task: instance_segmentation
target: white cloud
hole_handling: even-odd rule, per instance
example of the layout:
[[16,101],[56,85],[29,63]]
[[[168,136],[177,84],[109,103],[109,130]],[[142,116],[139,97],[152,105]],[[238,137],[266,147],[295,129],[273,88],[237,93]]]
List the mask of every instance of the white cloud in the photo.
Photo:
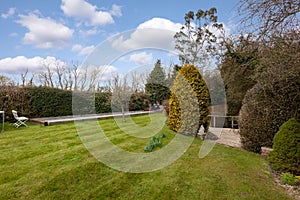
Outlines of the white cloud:
[[107,66],[101,66],[100,69],[102,70],[101,81],[107,81],[112,80],[115,75],[116,75],[118,70],[117,69],[116,67],[109,65],[105,65]]
[[6,19],[14,15],[15,13],[16,8],[9,8],[8,12],[6,13],[1,14],[1,17],[5,19]]
[[143,53],[138,53],[130,55],[129,60],[131,62],[137,63],[137,64],[141,65],[152,64],[153,59],[153,55],[151,53],[141,52]]
[[149,28],[158,29],[162,29],[169,30],[175,32],[179,31],[182,26],[183,25],[179,23],[175,23],[167,19],[163,18],[153,18],[141,24],[136,28],[138,29]]
[[37,14],[31,13],[28,15],[20,15],[20,20],[16,21],[18,23],[25,27],[29,30],[25,35],[23,39],[24,44],[29,44],[33,45],[38,48],[46,49],[51,48],[60,48],[64,46],[69,42],[73,35],[73,30],[49,18],[41,18],[36,15]]
[[18,33],[14,32],[10,34],[11,37],[15,37],[18,36]]
[[79,30],[80,35],[81,35],[85,37],[98,34],[99,32],[101,32],[96,29],[91,29],[89,30]]
[[114,16],[118,16],[118,17],[122,16],[121,6],[115,4],[114,3],[112,7],[111,14]]
[[49,56],[45,58],[39,57],[37,56],[32,58],[28,58],[24,56],[18,56],[13,58],[9,57],[0,60],[0,71],[4,73],[16,74],[20,74],[28,69],[28,71],[33,73],[36,72],[43,70],[43,65],[47,64],[51,67],[55,67],[55,64],[59,63],[61,65],[66,65],[66,63],[54,57]]
[[87,55],[91,53],[95,48],[95,46],[93,45],[85,47],[81,46],[83,45],[75,44],[77,45],[73,45],[72,50],[73,51],[78,53],[78,55]]
[[97,8],[98,7],[89,3],[84,0],[62,0],[62,3],[61,8],[66,15],[70,17],[74,17],[80,19],[88,20],[89,21],[85,24],[87,25],[96,26],[110,24],[114,23],[113,15],[114,16],[120,16],[122,15],[121,11],[121,7],[117,5],[113,5],[111,11],[102,11]]
[[173,37],[176,32],[179,31],[182,26],[180,23],[175,23],[167,19],[161,18],[153,18],[139,25],[135,31],[131,33],[130,38],[126,39],[122,36],[113,41],[112,42],[112,47],[122,50],[131,50],[141,48],[153,48],[170,49],[174,49],[174,41]]

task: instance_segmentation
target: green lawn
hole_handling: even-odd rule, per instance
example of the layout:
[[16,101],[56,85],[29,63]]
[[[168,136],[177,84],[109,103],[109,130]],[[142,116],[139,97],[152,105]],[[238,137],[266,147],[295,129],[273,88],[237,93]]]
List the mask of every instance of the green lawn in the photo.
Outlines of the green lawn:
[[[265,159],[258,155],[244,151],[223,146],[217,144],[209,155],[200,160],[198,154],[202,141],[195,139],[191,146],[182,157],[169,166],[155,172],[135,174],[117,171],[106,166],[97,160],[86,150],[77,133],[74,123],[63,124],[45,127],[30,124],[30,127],[22,127],[15,129],[12,125],[7,123],[5,132],[0,133],[0,199],[135,199],[268,199],[290,199],[282,188],[274,183]],[[127,135],[118,128],[112,119],[106,119],[99,122],[112,142],[129,151],[142,152],[145,145],[149,142],[150,138],[140,139]],[[150,118],[146,115],[134,117],[134,121],[141,126],[147,125]],[[163,139],[164,145],[174,137],[174,133],[165,127],[160,131],[166,133],[167,137]],[[157,113],[157,118],[162,117]],[[79,122],[85,124],[91,122]]]

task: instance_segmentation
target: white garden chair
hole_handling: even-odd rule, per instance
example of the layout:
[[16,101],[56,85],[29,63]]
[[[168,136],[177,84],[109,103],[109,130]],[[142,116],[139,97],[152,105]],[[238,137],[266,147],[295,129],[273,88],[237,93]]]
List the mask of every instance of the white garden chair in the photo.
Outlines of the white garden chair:
[[21,126],[22,125],[23,125],[27,127],[26,122],[27,120],[28,122],[28,118],[23,116],[19,117],[17,113],[17,111],[13,110],[12,111],[14,118],[18,121],[14,123],[15,127],[17,128]]

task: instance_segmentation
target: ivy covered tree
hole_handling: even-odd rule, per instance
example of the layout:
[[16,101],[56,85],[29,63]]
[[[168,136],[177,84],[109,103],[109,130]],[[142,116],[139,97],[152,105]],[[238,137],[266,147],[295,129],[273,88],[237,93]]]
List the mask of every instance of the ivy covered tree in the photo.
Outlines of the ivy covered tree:
[[167,100],[169,98],[170,94],[170,90],[168,87],[167,78],[166,80],[166,75],[161,65],[161,61],[159,60],[157,60],[157,61],[154,68],[149,75],[147,82],[145,86],[146,93],[150,96],[150,99],[151,103],[155,103],[158,102],[161,104],[163,100]]
[[253,87],[256,83],[256,80],[254,78],[256,72],[259,67],[259,47],[258,43],[254,42],[254,38],[250,35],[246,36],[240,36],[237,40],[232,40],[228,39],[226,46],[227,50],[225,54],[222,62],[219,68],[225,87],[227,104],[228,106],[228,115],[238,115],[242,105],[242,102],[247,91]]
[[247,150],[259,153],[262,146],[272,147],[273,139],[274,135],[278,132],[280,126],[285,122],[291,118],[300,119],[300,59],[299,61],[300,53],[300,36],[297,31],[290,34],[286,34],[284,38],[276,38],[270,47],[261,48],[260,57],[260,67],[256,70],[255,79],[257,83],[252,89],[248,90],[243,100],[242,107],[240,111],[239,125],[242,145]]
[[208,89],[206,83],[201,75],[199,71],[195,66],[191,65],[185,65],[179,70],[173,85],[171,89],[171,95],[169,101],[169,109],[168,124],[171,129],[175,131],[190,135],[194,135],[197,134],[202,124],[204,127],[206,132],[208,131],[209,121],[208,114],[209,116],[209,110],[210,98]]

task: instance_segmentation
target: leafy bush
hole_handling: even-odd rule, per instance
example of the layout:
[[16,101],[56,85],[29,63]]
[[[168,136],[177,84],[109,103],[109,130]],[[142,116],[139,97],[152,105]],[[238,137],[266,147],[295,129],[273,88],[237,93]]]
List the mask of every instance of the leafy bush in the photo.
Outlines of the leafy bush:
[[300,97],[299,93],[300,83],[300,73],[299,66],[292,69],[283,74],[271,77],[265,77],[266,81],[256,84],[253,88],[249,90],[245,96],[240,114],[239,126],[240,128],[241,141],[244,149],[258,153],[259,153],[262,146],[272,147],[274,135],[278,132],[280,126],[285,122],[291,118],[300,119]]
[[30,108],[27,97],[25,93],[23,88],[21,88],[13,86],[1,86],[0,89],[0,110],[5,111],[5,120],[8,121],[13,121],[15,120],[12,114],[11,110],[17,110],[21,115],[25,116],[29,116],[30,114]]
[[173,85],[171,89],[171,96],[169,100],[169,109],[168,124],[170,128],[176,132],[180,131],[182,133],[191,135],[195,135],[198,131],[201,125],[203,125],[206,133],[208,131],[209,121],[208,114],[209,116],[209,105],[210,101],[209,92],[207,86],[198,69],[192,65],[186,65],[179,70]]
[[136,92],[131,95],[129,105],[129,109],[130,111],[134,111],[149,110],[149,106],[150,102],[149,97],[146,93],[142,92]]
[[293,185],[293,186],[297,185],[298,180],[297,179],[294,175],[288,172],[287,173],[283,173],[281,176],[281,180],[284,184]]
[[269,156],[269,161],[273,169],[277,171],[282,171],[289,172],[300,175],[300,123],[295,119],[291,119],[283,124],[278,132],[274,138],[273,150]]
[[99,92],[95,93],[95,107],[96,113],[107,113],[111,112],[111,93],[109,92]]
[[144,147],[144,151],[147,152],[149,152],[154,151],[152,150],[156,147],[161,147],[162,145],[162,143],[160,139],[163,138],[164,138],[167,136],[163,133],[162,133],[158,136],[153,136],[151,140],[147,145],[147,146]]

